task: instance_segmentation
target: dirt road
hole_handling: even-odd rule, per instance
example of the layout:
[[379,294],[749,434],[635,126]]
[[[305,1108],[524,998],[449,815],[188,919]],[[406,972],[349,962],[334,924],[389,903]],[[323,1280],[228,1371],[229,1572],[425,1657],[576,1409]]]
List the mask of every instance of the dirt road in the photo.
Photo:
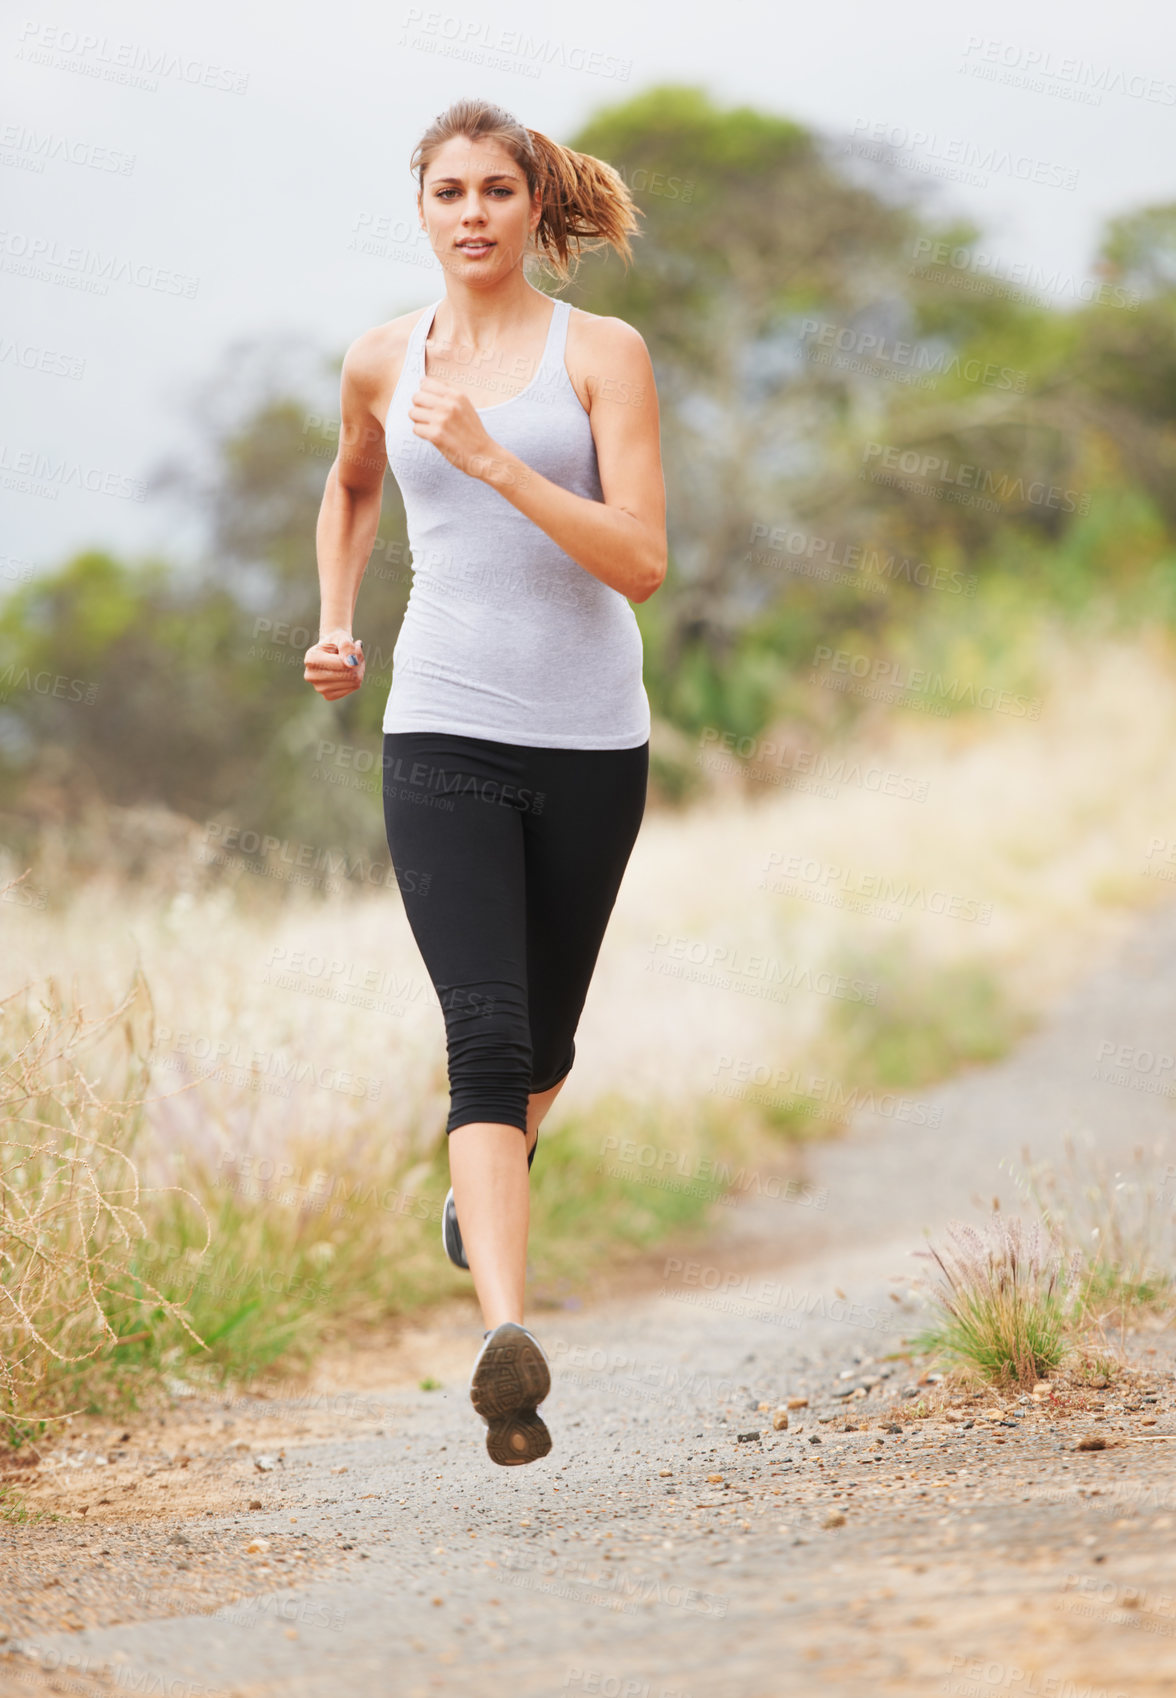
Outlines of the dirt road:
[[[1176,1690],[1176,1418],[1170,1334],[1151,1323],[1122,1341],[1130,1367],[1106,1386],[1061,1384],[1047,1397],[945,1394],[902,1349],[920,1321],[907,1286],[924,1232],[1015,1196],[1001,1158],[1053,1155],[1064,1132],[1089,1129],[1108,1153],[1173,1135],[1175,1117],[1159,1063],[1176,1031],[1176,908],[1149,915],[1111,964],[1092,975],[1013,1057],[922,1094],[926,1123],[877,1114],[807,1156],[808,1203],[763,1195],[730,1212],[726,1234],[699,1252],[666,1255],[648,1288],[578,1309],[538,1309],[529,1319],[552,1359],[551,1456],[525,1469],[495,1469],[465,1391],[481,1328],[470,1306],[396,1344],[326,1368],[313,1390],[283,1399],[189,1400],[161,1420],[81,1427],[26,1496],[66,1518],[5,1531],[2,1692],[330,1695],[597,1694],[612,1698],[774,1698],[786,1694],[1063,1698]],[[772,1413],[791,1402],[785,1430]]]

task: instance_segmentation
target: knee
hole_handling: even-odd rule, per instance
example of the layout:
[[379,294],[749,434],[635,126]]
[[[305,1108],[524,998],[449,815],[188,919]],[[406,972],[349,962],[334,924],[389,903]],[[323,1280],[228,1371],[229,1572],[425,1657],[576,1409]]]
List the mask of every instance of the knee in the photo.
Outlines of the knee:
[[451,1100],[447,1131],[471,1121],[514,1125],[526,1132],[528,1099],[532,1088],[532,1047],[525,1006],[507,997],[483,998],[478,1005],[465,999],[446,1008],[450,1094]]
[[531,1092],[536,1095],[545,1093],[564,1081],[574,1062],[575,1052],[574,1040],[568,1040],[562,1047],[535,1048]]

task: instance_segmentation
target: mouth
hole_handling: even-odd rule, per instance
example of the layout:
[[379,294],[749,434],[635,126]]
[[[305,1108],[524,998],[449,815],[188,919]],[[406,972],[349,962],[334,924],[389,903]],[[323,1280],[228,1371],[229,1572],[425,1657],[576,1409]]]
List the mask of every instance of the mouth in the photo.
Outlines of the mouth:
[[472,239],[457,243],[459,250],[475,255],[486,253],[496,245],[493,241],[481,239]]

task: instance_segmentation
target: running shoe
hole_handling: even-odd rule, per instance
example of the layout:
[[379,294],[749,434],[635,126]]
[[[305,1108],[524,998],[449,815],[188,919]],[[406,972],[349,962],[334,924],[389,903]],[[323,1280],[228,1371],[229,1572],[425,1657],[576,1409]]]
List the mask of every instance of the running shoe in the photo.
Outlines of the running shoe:
[[504,1466],[524,1464],[543,1458],[551,1449],[551,1436],[536,1408],[550,1392],[551,1379],[549,1365],[540,1344],[525,1327],[509,1321],[486,1333],[472,1371],[470,1386],[471,1403],[488,1427],[486,1445],[491,1461]]
[[442,1240],[446,1254],[451,1262],[460,1268],[468,1270],[469,1266],[466,1256],[457,1217],[453,1190],[450,1188],[445,1199],[442,1222]]
[[[442,1240],[446,1255],[453,1264],[468,1271],[469,1267],[468,1260],[465,1253],[456,1211],[453,1190],[450,1188],[445,1199],[442,1221]],[[528,1170],[532,1166],[538,1138],[528,1154]]]

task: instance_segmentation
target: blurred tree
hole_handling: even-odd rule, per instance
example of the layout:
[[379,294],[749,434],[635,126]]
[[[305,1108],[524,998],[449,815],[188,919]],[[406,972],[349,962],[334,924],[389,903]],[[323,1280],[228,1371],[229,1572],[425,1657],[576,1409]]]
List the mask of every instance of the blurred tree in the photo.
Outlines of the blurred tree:
[[[1096,297],[1073,309],[993,275],[978,259],[974,226],[930,216],[899,166],[750,107],[720,108],[699,88],[663,86],[600,112],[571,142],[618,168],[645,215],[629,272],[613,254],[587,254],[567,294],[580,306],[625,318],[645,335],[658,377],[668,500],[671,569],[661,593],[637,608],[654,713],[690,734],[709,724],[746,736],[783,712],[827,723],[852,705],[819,691],[805,709],[795,679],[819,642],[889,643],[923,614],[918,601],[936,580],[938,618],[966,620],[965,579],[1012,559],[1073,604],[1074,585],[1163,547],[1176,505],[1176,204],[1144,209],[1110,222],[1098,262]],[[181,497],[204,529],[197,561],[186,569],[152,560],[137,569],[91,551],[11,596],[0,610],[0,801],[30,817],[65,817],[92,795],[123,804],[157,800],[198,820],[226,814],[255,830],[383,850],[377,773],[363,784],[347,750],[376,754],[393,647],[411,579],[402,505],[392,479],[359,607],[369,666],[363,692],[326,705],[302,681],[302,655],[318,632],[315,522],[337,439],[338,358],[305,362],[282,343],[234,345],[196,408],[199,430],[193,452],[160,469],[155,491]],[[1104,484],[1129,504],[1127,530],[1085,512]]]

